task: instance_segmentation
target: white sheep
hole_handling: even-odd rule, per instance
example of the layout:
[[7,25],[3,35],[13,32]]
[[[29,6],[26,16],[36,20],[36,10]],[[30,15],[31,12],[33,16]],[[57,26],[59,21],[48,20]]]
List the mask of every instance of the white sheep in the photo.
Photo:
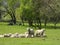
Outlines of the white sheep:
[[4,34],[4,37],[9,37],[13,34],[11,33],[7,33],[9,34]]
[[35,32],[35,36],[43,36],[45,29],[40,29],[42,30],[36,30]]
[[4,35],[0,35],[1,38],[5,36]]
[[24,33],[26,38],[30,36],[29,35],[28,32],[26,32]]
[[19,37],[22,38],[27,38],[28,36],[28,34],[19,34]]
[[10,37],[12,38],[16,36],[14,35],[13,33]]
[[20,38],[19,37],[19,33],[14,33],[16,34],[12,34],[10,37]]
[[10,35],[8,34],[4,34],[4,37],[10,37]]

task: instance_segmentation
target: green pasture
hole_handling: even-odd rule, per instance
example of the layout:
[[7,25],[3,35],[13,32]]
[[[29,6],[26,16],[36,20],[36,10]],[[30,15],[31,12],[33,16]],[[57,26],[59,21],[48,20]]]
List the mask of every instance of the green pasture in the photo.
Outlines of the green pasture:
[[[59,29],[60,24],[57,24],[57,27],[59,28],[55,29],[51,27],[52,26],[54,25],[52,24],[47,24],[46,31],[46,33],[47,37],[43,38],[39,37],[31,38],[0,38],[0,45],[60,45],[60,27]],[[0,34],[10,33],[14,33],[18,32],[19,33],[23,33],[27,31],[26,29],[28,26],[27,25],[23,26],[16,25],[10,26],[12,25],[7,25],[7,23],[0,22]],[[37,28],[34,28],[35,31]],[[49,27],[50,26],[50,29]]]

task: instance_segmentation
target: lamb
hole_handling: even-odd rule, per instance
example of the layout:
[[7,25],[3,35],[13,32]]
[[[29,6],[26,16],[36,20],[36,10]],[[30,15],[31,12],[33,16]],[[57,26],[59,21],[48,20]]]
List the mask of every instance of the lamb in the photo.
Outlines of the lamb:
[[42,30],[36,30],[35,32],[35,36],[42,37],[44,35],[45,29],[40,29]]

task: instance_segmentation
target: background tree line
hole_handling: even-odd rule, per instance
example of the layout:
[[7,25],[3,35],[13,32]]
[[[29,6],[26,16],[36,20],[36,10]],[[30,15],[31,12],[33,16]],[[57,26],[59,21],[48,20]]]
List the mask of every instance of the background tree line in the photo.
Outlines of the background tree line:
[[6,22],[8,19],[9,23],[9,24],[14,25],[15,25],[18,20],[20,22],[20,26],[22,23],[24,26],[24,23],[28,23],[30,27],[31,26],[34,26],[32,25],[39,27],[37,28],[42,28],[42,23],[44,23],[45,28],[46,26],[46,24],[52,22],[53,23],[55,28],[56,28],[56,24],[60,22],[60,0],[0,0],[0,20],[1,20],[6,18]]

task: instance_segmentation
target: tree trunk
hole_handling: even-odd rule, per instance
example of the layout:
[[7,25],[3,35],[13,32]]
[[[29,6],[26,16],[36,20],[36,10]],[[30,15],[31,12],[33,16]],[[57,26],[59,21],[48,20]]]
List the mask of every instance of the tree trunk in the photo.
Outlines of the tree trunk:
[[1,11],[0,13],[0,21],[1,19]]
[[33,26],[33,21],[32,20],[28,20],[29,26]]
[[12,21],[11,19],[9,26],[10,25],[16,24],[16,18],[14,13],[12,13],[8,12],[8,13],[11,17]]
[[54,27],[56,30],[57,27],[56,26],[57,22],[58,21],[54,22]]
[[9,25],[11,25],[16,24],[16,20],[15,13],[15,9],[14,11],[10,10],[13,12],[10,12],[6,7],[7,12],[11,17],[12,20],[11,21]]
[[55,22],[54,27],[56,30],[56,24]]
[[22,24],[24,27],[24,20],[22,18]]
[[16,24],[16,20],[15,13],[13,13],[13,17],[12,18],[13,24]]
[[38,27],[40,30],[42,28],[41,21],[39,18],[38,23],[39,24]]
[[46,17],[44,24],[45,29],[46,28],[47,20],[47,19]]

